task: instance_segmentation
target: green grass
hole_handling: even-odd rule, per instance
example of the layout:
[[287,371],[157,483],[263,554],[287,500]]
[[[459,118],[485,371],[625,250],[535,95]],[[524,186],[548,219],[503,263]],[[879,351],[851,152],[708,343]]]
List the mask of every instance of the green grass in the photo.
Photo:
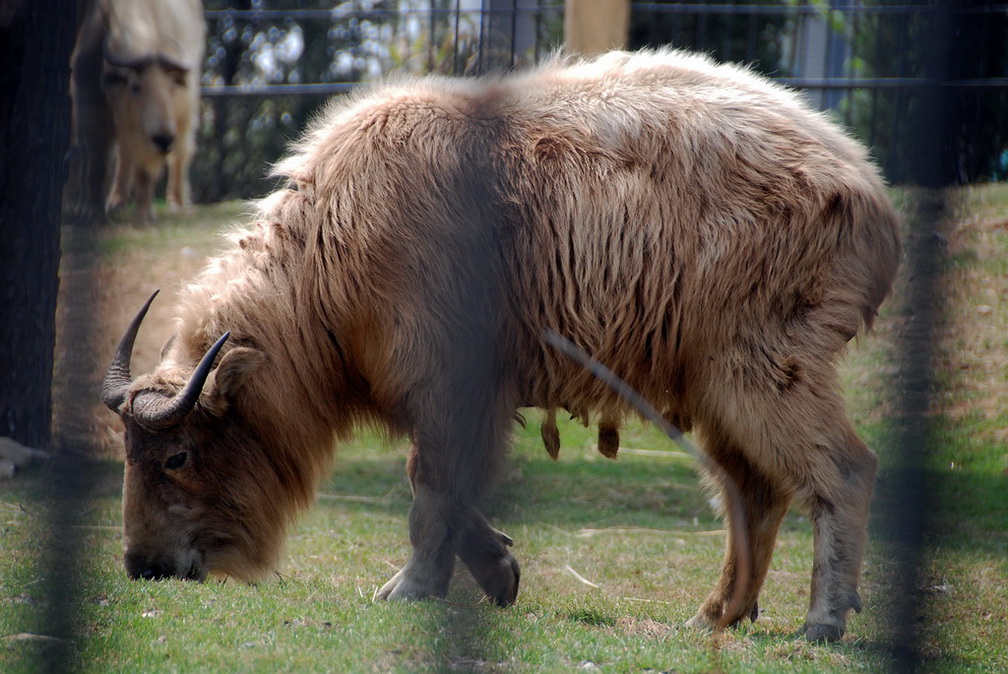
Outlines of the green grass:
[[[252,586],[231,582],[130,583],[121,569],[117,485],[122,469],[116,461],[95,464],[98,493],[82,537],[87,557],[80,599],[74,608],[84,630],[73,646],[89,671],[433,671],[450,667],[488,670],[569,671],[588,661],[606,669],[707,671],[716,666],[759,670],[768,663],[807,663],[806,671],[862,666],[872,669],[882,661],[856,639],[836,646],[813,646],[793,637],[802,620],[810,562],[811,538],[808,524],[795,515],[785,525],[777,564],[764,596],[765,618],[716,639],[681,628],[717,577],[723,542],[687,460],[675,453],[666,458],[625,454],[615,464],[594,456],[583,447],[589,436],[581,427],[567,428],[561,462],[554,464],[546,456],[531,429],[520,437],[498,497],[495,522],[517,540],[516,550],[523,567],[522,593],[516,605],[504,610],[481,603],[472,583],[460,573],[447,601],[403,605],[371,602],[375,589],[406,559],[405,516],[409,503],[402,452],[370,437],[343,449],[333,479],[323,489],[319,503],[292,532],[282,577]],[[5,515],[3,583],[15,591],[1,600],[0,635],[37,631],[45,600],[37,562],[44,516],[36,510],[48,477],[42,471],[19,480],[2,496]],[[64,647],[10,639],[0,646],[0,666],[6,671],[32,671],[37,650]],[[852,630],[863,631],[856,618]]]
[[[340,450],[331,479],[321,486],[319,501],[289,533],[286,560],[277,578],[253,586],[232,582],[128,582],[121,566],[121,462],[111,459],[92,463],[92,498],[77,511],[78,521],[53,528],[45,510],[55,504],[52,467],[35,468],[0,488],[0,672],[39,672],[46,654],[63,650],[86,672],[319,671],[580,671],[593,665],[604,671],[879,671],[887,667],[886,590],[894,562],[879,523],[886,518],[889,454],[887,382],[893,374],[888,355],[899,312],[886,311],[875,335],[864,338],[848,357],[844,377],[853,419],[884,460],[862,587],[865,611],[851,618],[847,637],[838,644],[810,644],[797,636],[807,607],[812,547],[811,526],[798,510],[784,521],[757,622],[716,636],[696,633],[682,627],[718,578],[724,537],[696,477],[694,461],[651,427],[624,428],[619,461],[607,461],[594,450],[594,430],[563,423],[560,461],[552,462],[541,447],[538,411],[526,410],[527,428],[517,427],[513,450],[488,511],[493,522],[516,540],[515,553],[522,566],[522,589],[516,605],[504,610],[482,603],[472,581],[460,570],[447,600],[402,604],[371,601],[375,591],[408,557],[405,519],[411,497],[404,475],[405,445],[365,433]],[[1005,389],[1004,355],[1008,349],[998,324],[964,310],[951,315],[941,360],[944,409],[934,420],[937,437],[922,463],[936,487],[933,532],[916,589],[925,602],[922,623],[924,670],[937,672],[1006,671],[1008,662],[1008,455],[1003,437],[1008,411],[982,402]],[[108,265],[138,267],[134,285],[153,286],[173,253],[190,245],[202,255],[218,247],[214,224],[237,221],[240,208],[227,204],[146,228],[114,227],[102,237]],[[69,644],[42,639],[48,600],[44,551],[51,530],[58,541],[81,536],[80,591],[71,610],[79,628]],[[1003,229],[967,229],[953,240],[950,285],[966,302],[987,287],[974,279],[1000,274],[1008,244]],[[987,220],[1008,217],[1008,189],[972,189],[970,217]],[[983,362],[1003,363],[999,372],[972,366],[960,350],[987,343]]]

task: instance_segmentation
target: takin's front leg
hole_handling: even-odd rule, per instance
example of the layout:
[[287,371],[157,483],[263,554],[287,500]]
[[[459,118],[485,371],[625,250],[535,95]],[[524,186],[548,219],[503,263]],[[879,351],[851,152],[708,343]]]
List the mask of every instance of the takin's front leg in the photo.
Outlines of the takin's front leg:
[[[389,580],[376,594],[377,599],[420,599],[430,597],[444,597],[447,593],[454,566],[455,553],[448,553],[448,546],[436,542],[446,540],[445,531],[439,527],[439,518],[431,517],[426,508],[429,500],[421,495],[427,491],[421,488],[417,493],[410,515],[410,537],[413,544],[413,553],[406,565]],[[520,576],[520,566],[508,549],[514,542],[507,534],[491,527],[475,508],[469,508],[468,516],[462,515],[459,519],[468,519],[471,525],[457,537],[457,553],[487,597],[497,605],[504,607],[514,603],[518,592]]]
[[412,553],[405,566],[390,579],[377,593],[377,599],[395,599],[412,600],[433,597],[444,597],[447,593],[455,562],[455,540],[458,533],[451,524],[458,521],[458,508],[453,506],[450,498],[420,483],[414,483],[414,500],[409,513],[409,531]]
[[[748,616],[754,622],[759,614],[758,597],[767,575],[780,525],[789,507],[791,496],[785,488],[767,477],[748,462],[739,450],[727,441],[713,434],[700,432],[700,437],[708,454],[727,474],[737,486],[744,513],[744,523],[738,522],[729,507],[729,492],[722,488],[720,494],[728,527],[726,550],[720,580],[693,618],[686,624],[693,627],[713,628],[719,625],[732,626]],[[749,561],[748,573],[743,576],[739,563],[737,541],[741,532],[745,537]],[[740,581],[745,583],[741,602],[730,616],[732,598]]]
[[[487,597],[499,606],[509,606],[516,599],[520,576],[520,566],[507,549],[514,543],[508,535],[491,527],[477,509],[471,507],[457,513],[450,519],[460,525],[455,552],[467,567]],[[443,596],[446,592],[455,558],[445,561],[442,550],[434,555],[435,563],[432,569],[419,568],[414,561],[417,557],[414,543],[413,568],[409,564],[392,578],[378,593],[378,598],[421,598],[427,596]],[[431,497],[418,481],[419,451],[415,442],[410,448],[407,460],[407,472],[414,497],[410,518],[411,542],[414,538],[414,516],[415,512],[418,537],[424,539],[440,535],[421,514],[426,506],[417,504],[430,502]],[[409,579],[415,576],[424,576],[434,582],[420,583]],[[445,565],[449,568],[447,578],[441,577]]]
[[459,541],[457,552],[459,558],[466,566],[487,597],[499,606],[507,606],[514,603],[518,592],[520,576],[520,568],[517,561],[507,549],[513,545],[513,540],[506,534],[490,526],[474,507],[469,514],[469,525]]

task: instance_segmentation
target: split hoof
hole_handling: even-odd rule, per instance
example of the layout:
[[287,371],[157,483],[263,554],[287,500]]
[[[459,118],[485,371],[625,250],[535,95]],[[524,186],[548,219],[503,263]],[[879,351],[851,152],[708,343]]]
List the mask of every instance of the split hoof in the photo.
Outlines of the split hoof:
[[843,636],[845,632],[845,626],[834,624],[806,624],[804,628],[804,636],[807,641],[818,642],[832,642],[839,641]]
[[474,576],[487,598],[499,607],[507,607],[514,603],[517,598],[520,580],[520,567],[516,559],[509,554],[497,562],[493,569],[489,566],[483,567],[482,571],[492,571],[488,573],[484,573],[482,578]]
[[447,593],[447,588],[432,587],[429,583],[419,582],[411,578],[408,572],[408,567],[404,567],[380,588],[374,597],[379,600],[385,600],[414,601],[429,598],[443,598]]

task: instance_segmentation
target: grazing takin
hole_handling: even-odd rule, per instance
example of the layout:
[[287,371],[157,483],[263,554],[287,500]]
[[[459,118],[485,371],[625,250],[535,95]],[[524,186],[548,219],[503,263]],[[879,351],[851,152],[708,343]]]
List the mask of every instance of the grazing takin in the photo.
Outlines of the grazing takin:
[[[195,131],[198,120],[200,71],[205,47],[205,24],[201,0],[96,0],[81,25],[72,59],[71,94],[73,101],[74,143],[77,154],[75,195],[79,209],[88,220],[118,210],[135,195],[137,216],[141,220],[152,220],[154,187],[168,163],[166,199],[170,208],[179,209],[192,205],[188,174],[195,147]],[[115,170],[111,188],[107,189],[108,161],[114,153]]]
[[[632,409],[599,380],[545,342],[544,331],[556,330],[616,372],[669,419],[694,432],[705,452],[737,482],[747,514],[727,524],[746,533],[751,563],[741,579],[730,537],[720,581],[691,622],[696,625],[731,624],[755,615],[780,523],[794,497],[807,506],[814,524],[814,563],[805,635],[813,639],[841,637],[849,610],[862,608],[857,591],[877,459],[851,429],[838,388],[836,362],[853,336],[870,326],[893,281],[900,252],[896,215],[866,151],[794,94],[745,70],[674,50],[552,61],[528,73],[481,80],[431,78],[386,82],[333,102],[275,173],[289,183],[259,204],[257,217],[182,295],[175,333],[153,373],[130,378],[131,347],[146,307],[127,329],[105,380],[104,399],[125,425],[124,541],[126,570],[132,578],[202,578],[213,572],[251,580],[275,568],[287,523],[309,504],[330,463],[335,441],[370,422],[411,439],[407,468],[415,497],[408,517],[412,556],[378,592],[380,599],[414,599],[445,596],[457,556],[493,602],[515,602],[520,574],[508,537],[488,524],[476,507],[502,459],[517,406],[528,405],[599,419],[608,435]],[[724,615],[737,581],[746,585],[742,607]]]

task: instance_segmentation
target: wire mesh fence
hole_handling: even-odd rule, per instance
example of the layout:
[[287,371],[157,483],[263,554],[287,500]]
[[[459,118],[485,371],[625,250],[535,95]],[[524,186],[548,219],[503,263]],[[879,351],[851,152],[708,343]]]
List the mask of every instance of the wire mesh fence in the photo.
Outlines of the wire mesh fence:
[[[960,182],[1005,177],[1007,168],[1003,154],[1008,138],[1000,116],[1007,103],[1003,40],[1007,27],[1003,4],[976,2],[942,8],[938,3],[895,3],[834,0],[828,2],[768,3],[634,3],[636,21],[630,38],[633,44],[671,43],[713,53],[720,59],[749,63],[762,72],[806,92],[812,102],[821,109],[830,111],[871,147],[891,181],[913,182],[915,160],[909,153],[916,144],[907,134],[909,117],[917,114],[926,91],[936,85],[950,89],[949,96],[974,123],[959,132],[956,177]],[[932,47],[927,38],[930,23],[939,14],[953,22],[970,40],[957,40],[953,65],[939,83],[922,70]]]
[[[260,195],[269,189],[260,168],[282,155],[285,139],[295,135],[329,95],[346,93],[360,82],[394,72],[476,74],[530,66],[558,48],[562,41],[563,4],[512,0],[483,3],[401,1],[347,2],[334,9],[301,9],[301,3],[256,3],[257,9],[208,9],[209,45],[203,81],[204,115],[194,179],[198,201]],[[806,92],[812,104],[838,118],[870,147],[891,182],[912,182],[915,144],[905,121],[916,112],[927,89],[936,84],[920,70],[930,47],[922,36],[937,10],[933,4],[900,4],[837,0],[831,2],[695,3],[632,3],[629,48],[672,46],[710,53],[718,60],[751,64],[756,70]],[[1008,134],[1000,114],[1008,105],[1008,79],[1004,74],[1004,36],[1008,26],[1003,4],[966,2],[950,10],[956,23],[974,39],[957,43],[955,65],[940,84],[973,123],[957,136],[956,179],[960,182],[1008,178]]]

